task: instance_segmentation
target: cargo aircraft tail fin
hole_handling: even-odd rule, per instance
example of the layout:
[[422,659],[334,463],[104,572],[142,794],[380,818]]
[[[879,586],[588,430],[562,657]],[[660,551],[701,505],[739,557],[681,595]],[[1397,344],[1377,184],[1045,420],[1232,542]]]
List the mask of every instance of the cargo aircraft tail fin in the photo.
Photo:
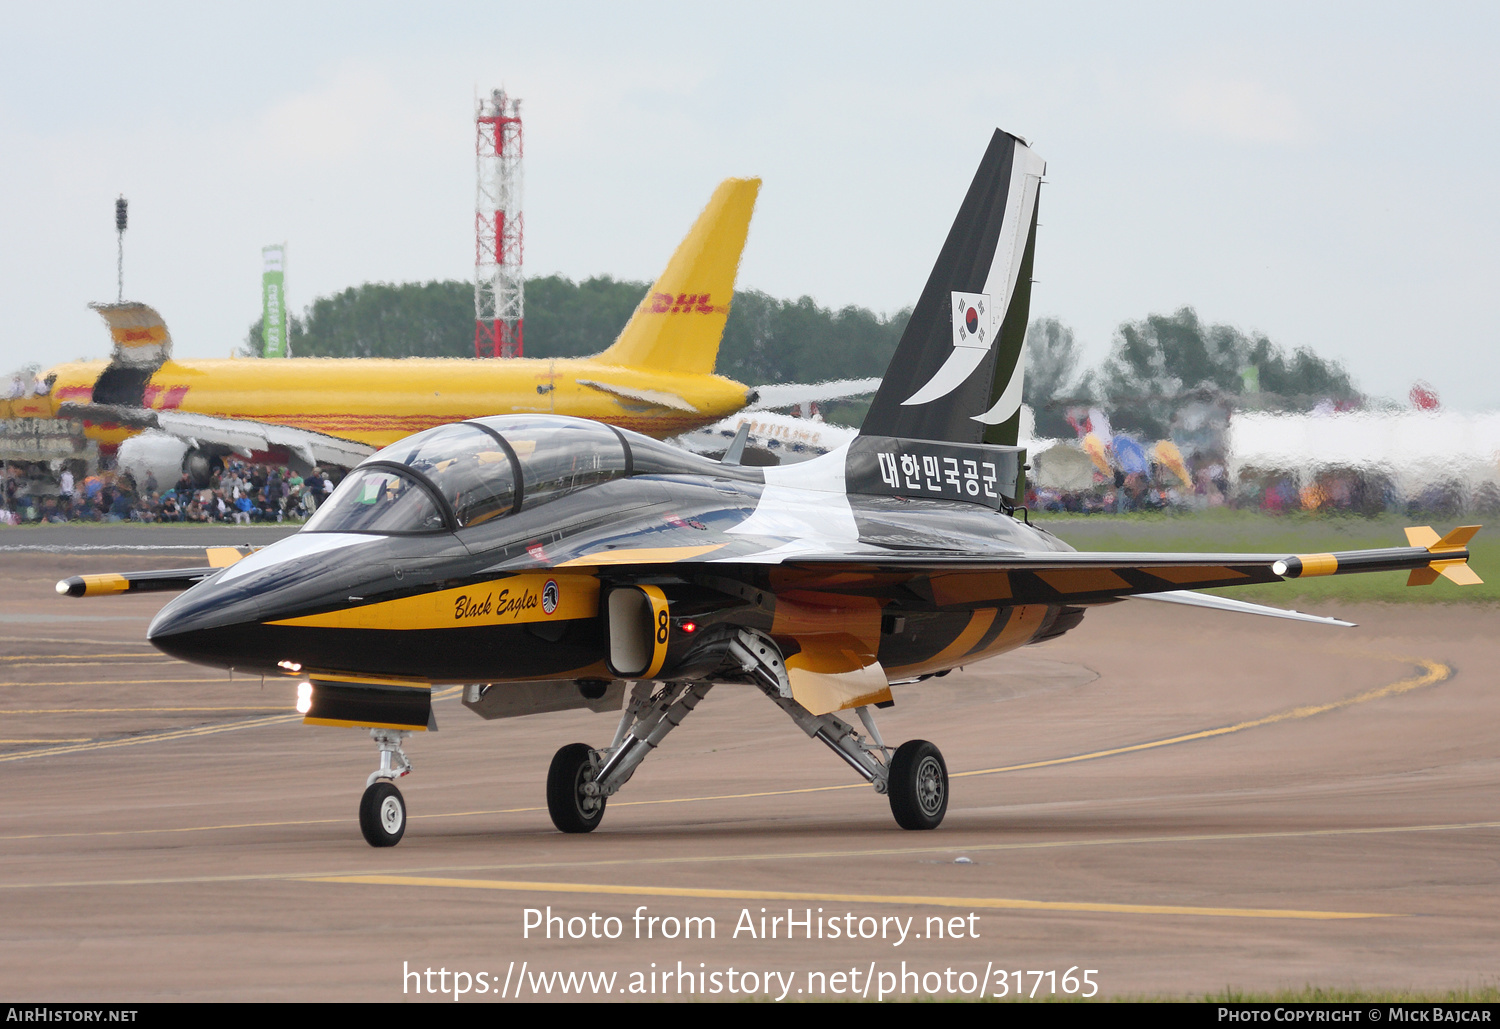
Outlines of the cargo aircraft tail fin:
[[719,346],[730,308],[738,268],[760,184],[760,179],[726,179],[719,187],[615,342],[596,358],[603,362],[664,372],[709,374],[714,371]]
[[1046,165],[1022,139],[996,129],[862,426],[861,435],[965,444],[1017,444],[1024,357],[1036,229],[1038,191]]

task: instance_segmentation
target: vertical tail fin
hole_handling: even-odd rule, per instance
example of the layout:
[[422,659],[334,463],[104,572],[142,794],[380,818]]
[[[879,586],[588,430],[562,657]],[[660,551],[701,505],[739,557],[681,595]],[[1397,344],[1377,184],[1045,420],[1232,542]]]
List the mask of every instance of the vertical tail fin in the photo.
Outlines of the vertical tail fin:
[[731,303],[737,271],[760,184],[760,179],[729,179],[721,183],[666,267],[615,342],[598,356],[598,360],[622,366],[644,367],[666,372],[712,373]]
[[153,307],[137,302],[91,303],[89,307],[99,313],[109,327],[114,347],[110,364],[136,367],[157,367],[171,357],[172,339],[163,319]]
[[1036,225],[1038,188],[1046,164],[1018,137],[996,130],[863,424],[861,435],[978,444],[1016,445]]

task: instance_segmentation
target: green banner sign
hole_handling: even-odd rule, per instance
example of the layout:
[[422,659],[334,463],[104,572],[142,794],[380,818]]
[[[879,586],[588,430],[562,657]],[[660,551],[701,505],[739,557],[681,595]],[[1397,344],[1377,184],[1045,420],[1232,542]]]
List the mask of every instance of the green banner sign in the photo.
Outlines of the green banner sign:
[[287,334],[287,316],[285,300],[285,245],[263,247],[263,356],[267,358],[278,358],[291,356]]

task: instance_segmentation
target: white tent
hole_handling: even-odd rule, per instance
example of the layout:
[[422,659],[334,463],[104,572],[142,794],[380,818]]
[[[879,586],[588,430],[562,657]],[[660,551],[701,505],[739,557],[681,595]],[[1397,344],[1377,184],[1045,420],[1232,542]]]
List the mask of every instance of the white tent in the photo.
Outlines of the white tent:
[[1295,472],[1304,483],[1323,470],[1347,469],[1385,476],[1408,498],[1432,486],[1458,481],[1472,488],[1486,484],[1500,484],[1500,413],[1412,412],[1364,412],[1294,415],[1262,413],[1237,413],[1231,418],[1228,435],[1229,471],[1236,480],[1247,470]]
[[1090,458],[1076,445],[1062,441],[1038,441],[1045,445],[1050,444],[1046,449],[1030,455],[1031,470],[1028,481],[1040,488],[1053,488],[1065,490],[1083,490],[1093,486],[1095,468]]

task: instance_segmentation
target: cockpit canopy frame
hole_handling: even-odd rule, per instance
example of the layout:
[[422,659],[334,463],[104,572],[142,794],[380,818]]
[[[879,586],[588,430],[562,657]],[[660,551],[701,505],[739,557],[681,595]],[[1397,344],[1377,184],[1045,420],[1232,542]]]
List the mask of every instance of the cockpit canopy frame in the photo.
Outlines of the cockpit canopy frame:
[[[483,418],[437,426],[389,445],[357,466],[302,531],[416,534],[462,530],[555,500],[575,491],[632,474],[631,449],[621,431],[601,423],[547,415],[514,415]],[[407,492],[410,487],[422,491],[425,506]]]

